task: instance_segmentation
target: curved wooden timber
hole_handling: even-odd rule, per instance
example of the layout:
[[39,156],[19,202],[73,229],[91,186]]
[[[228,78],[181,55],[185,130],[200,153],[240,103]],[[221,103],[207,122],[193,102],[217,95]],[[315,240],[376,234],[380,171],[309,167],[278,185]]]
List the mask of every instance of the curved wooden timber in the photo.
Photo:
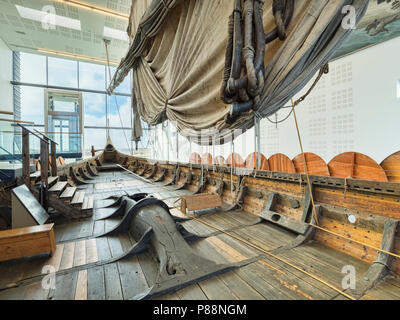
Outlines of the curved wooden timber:
[[[262,263],[277,264],[266,255],[271,254],[286,259],[299,268],[295,271],[307,280],[311,274],[341,289],[341,268],[346,265],[355,265],[358,274],[356,290],[344,290],[354,298],[373,296],[375,287],[379,292],[382,280],[395,281],[386,274],[400,275],[400,232],[397,227],[400,216],[400,184],[386,181],[376,181],[326,176],[321,168],[322,162],[314,155],[305,155],[310,168],[310,187],[305,175],[301,171],[301,158],[296,156],[292,164],[299,172],[283,172],[251,169],[251,175],[246,168],[235,168],[221,165],[213,170],[207,170],[204,164],[152,161],[120,153],[114,148],[108,148],[106,163],[102,153],[97,157],[58,167],[56,172],[60,177],[72,171],[77,172],[99,159],[104,164],[125,163],[125,167],[148,168],[145,174],[156,172],[148,181],[159,180],[160,184],[152,184],[132,175],[120,173],[126,180],[113,181],[105,184],[114,185],[114,197],[103,200],[105,210],[94,217],[95,226],[88,221],[75,222],[71,229],[79,241],[72,244],[77,256],[83,252],[89,256],[90,248],[83,247],[90,237],[81,239],[80,234],[93,229],[101,230],[96,236],[105,231],[105,221],[112,222],[113,239],[106,239],[109,233],[97,238],[98,243],[111,240],[107,247],[113,250],[115,241],[121,240],[123,251],[113,252],[113,258],[104,260],[95,265],[73,267],[68,275],[86,270],[91,278],[95,266],[102,266],[148,250],[150,255],[137,257],[140,263],[158,257],[160,261],[156,268],[146,269],[146,276],[153,269],[158,277],[158,266],[172,271],[175,264],[164,261],[181,261],[180,255],[175,255],[175,248],[165,247],[169,253],[165,256],[158,242],[154,242],[159,227],[172,232],[177,242],[208,238],[200,241],[192,248],[201,249],[211,261],[220,253],[230,261],[238,257],[245,262],[246,254],[253,249],[266,254],[258,257],[249,266],[250,271],[242,274],[254,280],[250,283],[263,292],[269,279],[276,281],[272,298],[280,294],[275,289],[283,290],[292,297],[298,297],[298,290],[289,290],[300,278],[285,280],[284,285],[276,280],[275,271],[269,269]],[[222,208],[211,208],[186,217],[175,208],[168,214],[168,206],[174,207],[177,200],[194,192],[202,193],[201,198],[211,195],[220,197],[223,204]],[[149,284],[150,288],[141,295],[127,295],[128,298],[152,297],[178,289],[176,277],[172,276],[175,280],[169,282],[160,277],[159,287]],[[319,296],[314,296],[315,291],[306,291],[307,296],[314,298],[333,298],[337,297],[337,291],[331,291],[322,282],[318,282],[324,292]],[[189,269],[185,269],[184,285],[198,281]],[[377,168],[376,163],[371,164],[371,160],[360,157],[355,163],[358,167],[368,160],[368,168]],[[68,210],[68,200],[57,199],[63,206],[54,204],[58,211]],[[286,170],[290,165],[286,157],[286,167],[278,161],[280,157],[275,156],[278,165],[272,168]],[[63,242],[65,252],[71,254],[70,244],[66,238]],[[281,261],[275,268],[284,270],[292,268]],[[214,285],[222,286],[227,279],[216,278]],[[114,172],[103,172],[100,176],[116,178]],[[97,183],[94,192],[101,193],[103,183]],[[129,276],[121,263],[121,278]],[[194,219],[178,223],[177,216]],[[316,218],[311,201],[311,193],[314,197]],[[238,243],[234,249],[225,249],[233,243]],[[166,199],[164,205],[160,201],[151,196]],[[129,242],[128,231],[135,241]],[[17,281],[14,290],[21,286],[21,282]],[[54,194],[50,199],[50,206],[55,198]],[[63,270],[58,276],[62,276],[68,272]],[[269,223],[256,223],[264,219]],[[143,201],[148,205],[138,206]],[[192,266],[197,265],[193,257]],[[137,197],[137,191],[144,193]],[[151,222],[157,221],[155,228]],[[152,230],[141,226],[151,226]],[[127,279],[125,285],[132,284]],[[4,287],[0,285],[0,295]],[[279,273],[279,279],[285,275]],[[125,193],[126,198],[119,197]],[[191,234],[188,230],[197,232]]]
[[220,166],[224,166],[225,164],[225,160],[223,156],[216,156],[214,159],[214,161],[215,165]]
[[380,164],[381,166],[384,170],[387,176],[389,182],[400,182],[400,151],[393,154],[388,157]]
[[243,168],[245,167],[245,163],[242,157],[237,153],[233,153],[229,155],[225,162],[225,165],[230,167],[239,168]]
[[303,157],[303,154],[300,154],[293,159],[293,163],[295,167],[297,173],[307,173],[305,172],[304,161],[304,157],[305,157],[306,164],[308,172],[311,175],[324,176],[330,176],[329,170],[327,165],[325,161],[320,157],[314,153],[306,152]]
[[371,158],[363,154],[354,152],[349,152],[338,155],[330,161],[328,165],[331,176],[335,177],[348,178],[377,181],[388,181],[386,174],[383,168]]
[[213,157],[210,153],[207,153],[203,154],[203,155],[201,159],[201,163],[207,165],[213,165]]
[[246,167],[247,168],[252,169],[267,170],[268,172],[269,168],[269,164],[267,158],[262,154],[256,153],[252,153],[248,155],[245,161]]
[[201,162],[201,157],[198,153],[194,152],[190,155],[189,162],[189,163],[196,164],[201,164],[202,160]]
[[292,160],[285,155],[279,153],[272,156],[268,159],[269,166],[269,170],[274,172],[278,172],[295,173],[296,171],[295,167],[292,161]]

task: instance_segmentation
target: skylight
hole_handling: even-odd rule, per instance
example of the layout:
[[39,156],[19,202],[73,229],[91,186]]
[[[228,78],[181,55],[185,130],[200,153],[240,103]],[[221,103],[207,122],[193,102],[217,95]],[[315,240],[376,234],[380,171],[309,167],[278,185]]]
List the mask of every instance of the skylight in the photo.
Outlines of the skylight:
[[104,27],[104,33],[103,33],[105,37],[109,37],[115,39],[124,41],[128,41],[129,39],[129,38],[126,32],[119,30],[107,27]]
[[27,19],[37,21],[47,25],[58,26],[81,31],[81,23],[79,20],[73,19],[66,17],[57,15],[43,10],[43,11],[33,9],[17,5],[15,5],[21,17]]

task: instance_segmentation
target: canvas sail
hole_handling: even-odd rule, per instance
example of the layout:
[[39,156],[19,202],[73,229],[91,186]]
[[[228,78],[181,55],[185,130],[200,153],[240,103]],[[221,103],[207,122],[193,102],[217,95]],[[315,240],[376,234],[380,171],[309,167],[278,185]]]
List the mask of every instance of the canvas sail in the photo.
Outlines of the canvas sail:
[[[279,2],[284,4],[290,1],[228,0],[162,0],[132,2],[130,24],[128,30],[131,40],[130,48],[126,56],[121,62],[109,87],[110,93],[119,85],[129,72],[133,69],[133,106],[135,117],[140,117],[150,125],[156,125],[168,119],[175,124],[180,132],[198,144],[222,143],[230,141],[232,129],[241,129],[245,131],[253,126],[255,116],[266,117],[276,112],[292,97],[305,86],[317,71],[328,62],[337,49],[348,37],[353,29],[342,25],[346,15],[354,13],[356,23],[362,18],[368,5],[368,0],[294,0],[294,12],[286,29],[286,38],[273,40],[265,46],[263,77],[257,81],[262,84],[256,97],[249,97],[253,104],[252,108],[234,118],[229,118],[232,106],[221,98],[221,83],[224,77],[227,49],[230,39],[229,27],[236,12],[239,1],[242,30],[245,34],[244,18],[249,2],[258,3],[262,9],[262,24],[266,35],[277,28],[274,7]],[[135,132],[140,134],[141,130],[134,128],[133,138],[137,139]],[[352,11],[343,11],[344,6],[351,6]],[[241,76],[246,69],[244,64]]]

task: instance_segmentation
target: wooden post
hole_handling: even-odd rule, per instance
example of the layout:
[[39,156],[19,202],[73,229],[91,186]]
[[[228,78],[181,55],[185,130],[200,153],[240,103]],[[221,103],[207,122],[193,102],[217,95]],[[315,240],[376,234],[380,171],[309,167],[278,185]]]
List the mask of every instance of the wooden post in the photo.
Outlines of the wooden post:
[[30,149],[29,142],[29,132],[24,128],[22,128],[22,171],[23,181],[28,188],[29,190],[31,186],[30,179],[30,152],[29,147]]
[[51,174],[53,177],[57,176],[57,167],[56,150],[56,143],[53,141],[51,141]]
[[41,204],[46,211],[47,209],[47,200],[48,184],[48,180],[49,158],[49,146],[48,142],[44,139],[41,139],[40,146],[41,172]]

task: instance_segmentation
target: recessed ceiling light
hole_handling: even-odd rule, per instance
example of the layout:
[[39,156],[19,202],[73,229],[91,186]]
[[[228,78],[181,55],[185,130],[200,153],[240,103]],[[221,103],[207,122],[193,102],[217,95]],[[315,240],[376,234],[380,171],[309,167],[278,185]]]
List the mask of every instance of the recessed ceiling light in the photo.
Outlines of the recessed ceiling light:
[[109,37],[115,39],[125,41],[129,41],[129,38],[126,32],[119,30],[107,27],[104,27],[104,31],[103,34],[105,37]]
[[66,17],[60,16],[46,11],[42,11],[16,5],[17,10],[21,17],[31,20],[37,21],[42,23],[42,25],[59,26],[80,31],[81,31],[81,24],[79,20],[73,19]]
[[[43,53],[62,56],[73,58],[79,60],[85,60],[95,62],[104,63],[102,64],[107,64],[107,60],[105,59],[103,59],[91,57],[81,55],[73,54],[66,52],[57,51],[53,50],[38,48],[36,50]],[[113,65],[118,65],[119,63],[115,61],[110,61],[109,63]]]
[[129,20],[129,15],[128,15],[114,11],[109,9],[96,6],[83,2],[82,2],[75,0],[55,0],[55,1],[67,3],[69,5],[78,7],[97,12],[108,15],[111,15],[125,20]]

